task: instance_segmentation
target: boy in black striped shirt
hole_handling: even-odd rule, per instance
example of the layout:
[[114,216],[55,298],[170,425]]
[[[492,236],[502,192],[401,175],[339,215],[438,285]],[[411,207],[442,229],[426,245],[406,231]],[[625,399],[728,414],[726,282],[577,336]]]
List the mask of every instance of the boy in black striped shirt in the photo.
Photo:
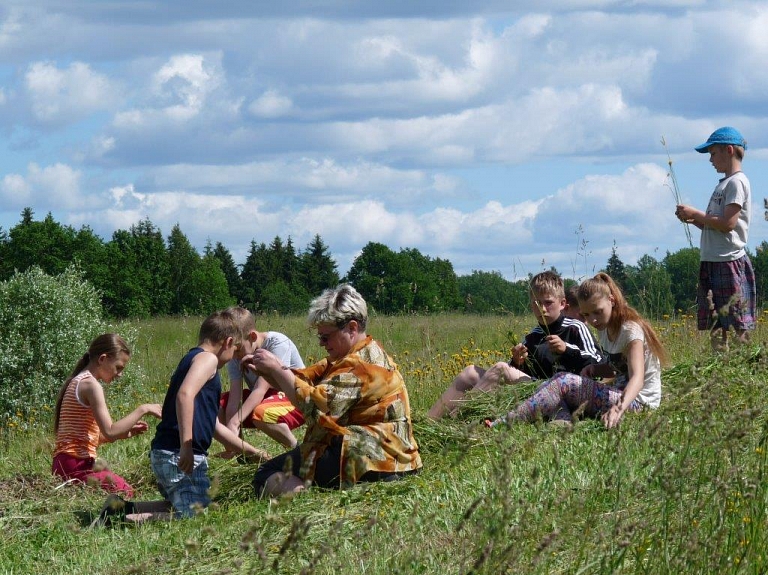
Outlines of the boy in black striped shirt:
[[461,372],[428,412],[429,417],[436,419],[455,412],[462,404],[465,394],[470,390],[490,391],[499,385],[539,379],[548,379],[557,372],[566,371],[578,374],[585,366],[602,361],[600,352],[589,329],[583,322],[566,316],[564,312],[567,306],[563,280],[555,272],[545,271],[534,276],[530,283],[530,306],[539,323],[525,338],[523,342],[515,346],[512,357],[508,363],[499,362],[487,370],[471,364]]

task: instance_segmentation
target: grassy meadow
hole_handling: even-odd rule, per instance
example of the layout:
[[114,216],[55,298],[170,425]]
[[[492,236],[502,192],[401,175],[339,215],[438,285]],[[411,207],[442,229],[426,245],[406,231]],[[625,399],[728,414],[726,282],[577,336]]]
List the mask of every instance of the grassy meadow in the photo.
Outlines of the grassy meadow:
[[[371,317],[369,331],[394,356],[408,382],[416,434],[424,462],[423,473],[391,484],[363,484],[346,491],[311,490],[289,500],[255,500],[250,483],[256,467],[211,457],[215,504],[205,514],[191,520],[126,527],[88,529],[87,523],[103,502],[105,493],[87,486],[62,486],[49,473],[53,437],[48,422],[32,431],[4,431],[0,453],[0,574],[222,574],[226,573],[333,574],[486,574],[733,573],[760,574],[768,572],[766,445],[768,430],[765,383],[768,379],[768,324],[761,321],[751,344],[717,356],[710,352],[708,337],[698,335],[693,317],[670,318],[656,324],[673,360],[664,373],[662,406],[654,412],[627,415],[619,428],[608,432],[596,421],[579,422],[572,430],[545,425],[517,425],[489,430],[477,424],[486,417],[503,413],[532,390],[530,385],[510,386],[493,395],[473,398],[455,419],[432,423],[424,414],[455,375],[468,363],[487,365],[509,356],[511,346],[533,326],[534,318],[446,316]],[[128,378],[106,389],[108,401],[115,420],[141,402],[162,401],[168,378],[183,353],[194,345],[200,318],[166,318],[132,324],[138,336]],[[137,489],[139,499],[158,499],[147,457],[154,419],[149,434],[101,447],[100,454]],[[259,328],[285,332],[294,339],[308,364],[320,358],[322,351],[302,318],[262,318]],[[280,446],[249,430],[246,438],[276,455]]]

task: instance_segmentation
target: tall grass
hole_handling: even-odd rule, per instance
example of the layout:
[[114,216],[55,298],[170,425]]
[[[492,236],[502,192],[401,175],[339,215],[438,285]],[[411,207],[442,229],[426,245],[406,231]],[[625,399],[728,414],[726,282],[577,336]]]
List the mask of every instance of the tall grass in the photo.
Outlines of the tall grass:
[[[191,574],[248,573],[386,574],[397,573],[489,574],[506,573],[765,573],[768,569],[766,530],[766,440],[768,436],[764,384],[768,373],[765,324],[760,322],[752,344],[715,357],[709,352],[709,338],[695,333],[695,318],[685,317],[655,324],[671,354],[674,366],[663,373],[663,405],[656,411],[629,415],[618,429],[606,432],[597,421],[584,421],[570,431],[543,425],[516,425],[488,431],[477,423],[487,416],[501,414],[531,391],[530,385],[504,387],[498,394],[472,396],[456,418],[432,423],[424,415],[454,375],[470,362],[486,365],[509,355],[512,344],[531,328],[534,318],[447,316],[371,317],[369,330],[394,355],[409,384],[415,429],[425,464],[423,473],[395,483],[360,485],[346,492],[311,490],[291,500],[256,500],[251,495],[252,466],[211,458],[215,503],[206,514],[192,520],[110,529],[87,529],[84,525],[104,500],[103,493],[89,487],[61,486],[49,474],[52,436],[48,428],[6,434],[0,456],[0,523],[5,535],[0,551],[0,573],[180,573]],[[138,387],[117,386],[107,390],[108,401],[117,417],[140,401],[161,401],[171,372],[181,356],[195,341],[200,318],[150,320],[138,325],[139,339],[130,368],[142,374]],[[149,500],[157,497],[148,463],[150,434],[104,446],[100,453]],[[308,361],[319,359],[322,351],[301,318],[270,318],[258,327],[288,332]],[[277,454],[278,445],[248,432],[253,442]]]

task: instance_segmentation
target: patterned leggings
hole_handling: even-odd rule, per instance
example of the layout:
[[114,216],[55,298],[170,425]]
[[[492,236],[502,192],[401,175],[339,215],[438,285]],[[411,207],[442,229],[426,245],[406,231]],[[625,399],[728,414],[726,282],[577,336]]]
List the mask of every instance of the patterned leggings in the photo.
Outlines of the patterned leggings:
[[[584,415],[590,417],[597,418],[621,401],[622,388],[609,386],[591,379],[570,373],[561,372],[544,382],[533,395],[508,414],[508,420],[534,422],[537,418],[538,411],[544,420],[561,419],[570,420],[572,412],[585,404]],[[627,411],[638,411],[643,407],[635,398],[630,405]]]

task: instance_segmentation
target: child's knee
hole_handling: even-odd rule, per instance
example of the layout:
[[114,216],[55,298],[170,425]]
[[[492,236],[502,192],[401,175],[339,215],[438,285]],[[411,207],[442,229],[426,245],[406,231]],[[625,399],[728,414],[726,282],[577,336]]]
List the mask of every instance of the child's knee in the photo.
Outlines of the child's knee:
[[530,376],[524,372],[512,366],[505,362],[499,362],[492,367],[495,373],[496,380],[500,383],[507,383],[507,384],[531,380]]

